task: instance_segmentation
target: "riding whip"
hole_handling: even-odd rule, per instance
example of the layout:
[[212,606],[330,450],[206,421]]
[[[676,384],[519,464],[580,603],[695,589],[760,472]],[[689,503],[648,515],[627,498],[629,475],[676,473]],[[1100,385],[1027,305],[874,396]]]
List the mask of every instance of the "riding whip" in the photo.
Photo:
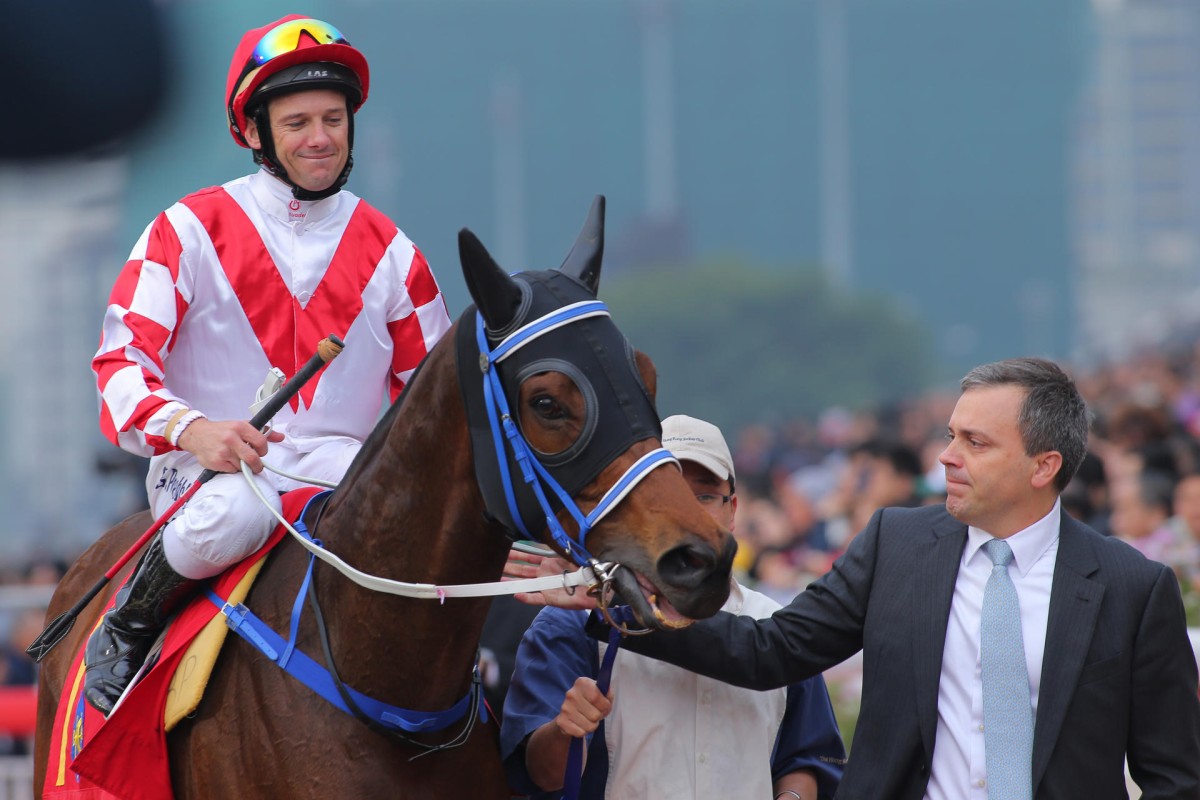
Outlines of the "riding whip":
[[[71,630],[79,614],[160,528],[166,524],[202,485],[220,473],[211,469],[205,469],[184,494],[177,499],[104,574],[100,580],[71,608],[53,620],[25,651],[36,662],[40,662]],[[264,429],[277,412],[324,366],[339,354],[345,345],[337,336],[332,334],[318,344],[317,351],[301,369],[276,392],[268,398],[250,420],[250,424],[258,430]]]

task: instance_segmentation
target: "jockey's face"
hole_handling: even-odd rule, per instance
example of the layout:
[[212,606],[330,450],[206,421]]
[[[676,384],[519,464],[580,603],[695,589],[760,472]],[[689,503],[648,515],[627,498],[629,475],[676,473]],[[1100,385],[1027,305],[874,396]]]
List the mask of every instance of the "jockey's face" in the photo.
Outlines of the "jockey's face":
[[[317,192],[330,187],[340,175],[349,157],[349,114],[345,95],[335,90],[319,89],[289,94],[270,100],[268,104],[268,115],[277,161],[294,183],[306,190]],[[252,148],[261,149],[262,133],[251,119],[245,137]]]

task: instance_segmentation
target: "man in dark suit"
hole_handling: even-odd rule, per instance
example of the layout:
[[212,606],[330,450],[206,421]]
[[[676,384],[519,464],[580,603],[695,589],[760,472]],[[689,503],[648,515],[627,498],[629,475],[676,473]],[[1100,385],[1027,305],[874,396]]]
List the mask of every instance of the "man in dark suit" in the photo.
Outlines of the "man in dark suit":
[[[624,647],[730,683],[757,689],[785,686],[864,651],[861,710],[839,796],[846,800],[1101,800],[1126,797],[1125,761],[1147,800],[1200,799],[1200,715],[1196,662],[1190,645],[1177,580],[1168,569],[1113,538],[1105,538],[1063,513],[1058,498],[1085,455],[1089,413],[1072,380],[1051,361],[1018,359],[978,367],[967,374],[948,428],[948,444],[940,457],[948,477],[946,506],[880,509],[829,572],[769,619],[759,621],[722,612],[683,631],[627,638]],[[999,646],[987,637],[1006,625],[1014,631],[1017,686],[997,701]],[[998,614],[992,584],[1007,586],[1010,611]]]

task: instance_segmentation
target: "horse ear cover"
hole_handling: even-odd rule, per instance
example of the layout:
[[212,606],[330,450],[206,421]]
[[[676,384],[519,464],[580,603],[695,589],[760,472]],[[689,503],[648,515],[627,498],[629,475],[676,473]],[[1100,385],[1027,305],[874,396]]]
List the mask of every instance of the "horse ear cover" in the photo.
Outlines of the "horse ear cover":
[[593,294],[598,296],[598,287],[603,256],[604,244],[605,195],[596,195],[587,218],[575,242],[559,270],[582,282]]
[[491,332],[506,330],[522,306],[523,293],[519,284],[514,280],[497,264],[475,234],[467,228],[462,228],[458,237],[460,261],[464,278],[471,296],[482,314],[487,328]]

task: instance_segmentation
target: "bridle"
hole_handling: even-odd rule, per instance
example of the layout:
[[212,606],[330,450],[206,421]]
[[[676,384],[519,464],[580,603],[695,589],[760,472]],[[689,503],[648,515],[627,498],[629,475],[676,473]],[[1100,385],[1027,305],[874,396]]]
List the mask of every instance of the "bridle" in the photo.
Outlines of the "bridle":
[[[605,493],[591,512],[584,514],[574,499],[536,456],[512,416],[497,366],[524,346],[542,336],[571,323],[594,317],[611,317],[603,301],[591,300],[567,305],[525,324],[506,336],[493,348],[489,348],[485,322],[477,311],[475,327],[480,369],[483,379],[484,409],[489,426],[508,514],[523,538],[533,539],[517,503],[516,490],[522,486],[536,497],[552,539],[578,566],[591,568],[599,583],[589,590],[596,598],[598,608],[610,624],[629,634],[649,633],[649,629],[635,630],[614,619],[608,609],[615,595],[612,583],[618,564],[603,564],[586,549],[586,538],[591,529],[612,510],[655,468],[667,463],[679,464],[666,448],[656,448],[636,460]],[[548,489],[579,527],[576,540],[566,533],[548,497]],[[520,471],[521,484],[515,483],[506,453],[510,453]]]

